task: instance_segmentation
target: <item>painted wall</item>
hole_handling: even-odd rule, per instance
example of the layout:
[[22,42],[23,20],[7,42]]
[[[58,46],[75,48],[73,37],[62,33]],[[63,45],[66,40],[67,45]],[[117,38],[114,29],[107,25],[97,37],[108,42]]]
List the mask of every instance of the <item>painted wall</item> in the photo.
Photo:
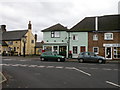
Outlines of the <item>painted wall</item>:
[[67,42],[67,36],[68,36],[66,31],[60,31],[60,38],[51,38],[51,32],[43,32],[43,39],[45,43],[46,43],[48,39],[48,44],[50,42],[54,42],[56,39],[56,42],[62,42],[62,40],[65,42]]
[[[70,32],[70,51],[72,51],[72,54],[73,52],[73,46],[77,46],[78,50],[77,52],[79,53],[76,54],[74,54],[73,53],[73,58],[77,58],[78,56],[78,55],[80,52],[80,46],[86,46],[86,51],[88,51],[88,32]],[[74,34],[77,35],[78,35],[78,40],[72,40],[72,38]]]

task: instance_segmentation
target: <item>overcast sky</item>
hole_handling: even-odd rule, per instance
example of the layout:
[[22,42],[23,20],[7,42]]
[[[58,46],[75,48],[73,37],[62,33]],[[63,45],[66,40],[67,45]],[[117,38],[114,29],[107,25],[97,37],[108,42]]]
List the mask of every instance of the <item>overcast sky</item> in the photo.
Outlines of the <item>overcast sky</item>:
[[31,21],[33,25],[33,33],[38,35],[38,41],[40,41],[43,39],[43,35],[41,31],[42,30],[58,23],[60,23],[65,26],[69,28],[68,29],[72,27],[86,17],[96,16],[109,15],[114,14],[118,14],[118,3],[120,0],[0,0],[0,25],[4,24],[7,25],[7,29],[8,31],[15,30],[22,30],[27,29],[28,22]]

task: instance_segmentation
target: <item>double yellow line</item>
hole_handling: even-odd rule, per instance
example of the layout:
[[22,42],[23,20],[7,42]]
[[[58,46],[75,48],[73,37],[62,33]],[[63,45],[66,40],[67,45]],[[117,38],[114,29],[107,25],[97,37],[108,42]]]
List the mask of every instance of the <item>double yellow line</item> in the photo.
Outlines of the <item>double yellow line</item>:
[[6,81],[7,80],[6,77],[1,73],[3,72],[0,72],[0,76],[2,80],[0,80],[0,84]]

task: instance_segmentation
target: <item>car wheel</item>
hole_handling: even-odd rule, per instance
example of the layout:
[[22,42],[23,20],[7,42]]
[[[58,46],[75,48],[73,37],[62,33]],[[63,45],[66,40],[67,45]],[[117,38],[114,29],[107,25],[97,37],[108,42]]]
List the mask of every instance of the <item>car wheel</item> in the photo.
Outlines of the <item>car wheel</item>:
[[41,61],[44,61],[46,59],[42,58],[41,57]]
[[79,63],[83,63],[84,60],[83,59],[79,59]]
[[99,59],[98,62],[99,63],[103,63],[103,60]]
[[62,60],[59,58],[56,60],[59,62]]

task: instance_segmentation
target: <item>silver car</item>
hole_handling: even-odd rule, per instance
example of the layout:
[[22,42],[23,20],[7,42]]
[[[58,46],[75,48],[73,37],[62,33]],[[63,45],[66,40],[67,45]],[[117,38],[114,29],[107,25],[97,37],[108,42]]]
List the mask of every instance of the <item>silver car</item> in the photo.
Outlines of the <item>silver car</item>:
[[82,63],[83,62],[87,61],[88,62],[92,62],[105,63],[106,61],[106,59],[104,57],[96,55],[95,53],[91,52],[81,52],[78,56],[78,61]]

